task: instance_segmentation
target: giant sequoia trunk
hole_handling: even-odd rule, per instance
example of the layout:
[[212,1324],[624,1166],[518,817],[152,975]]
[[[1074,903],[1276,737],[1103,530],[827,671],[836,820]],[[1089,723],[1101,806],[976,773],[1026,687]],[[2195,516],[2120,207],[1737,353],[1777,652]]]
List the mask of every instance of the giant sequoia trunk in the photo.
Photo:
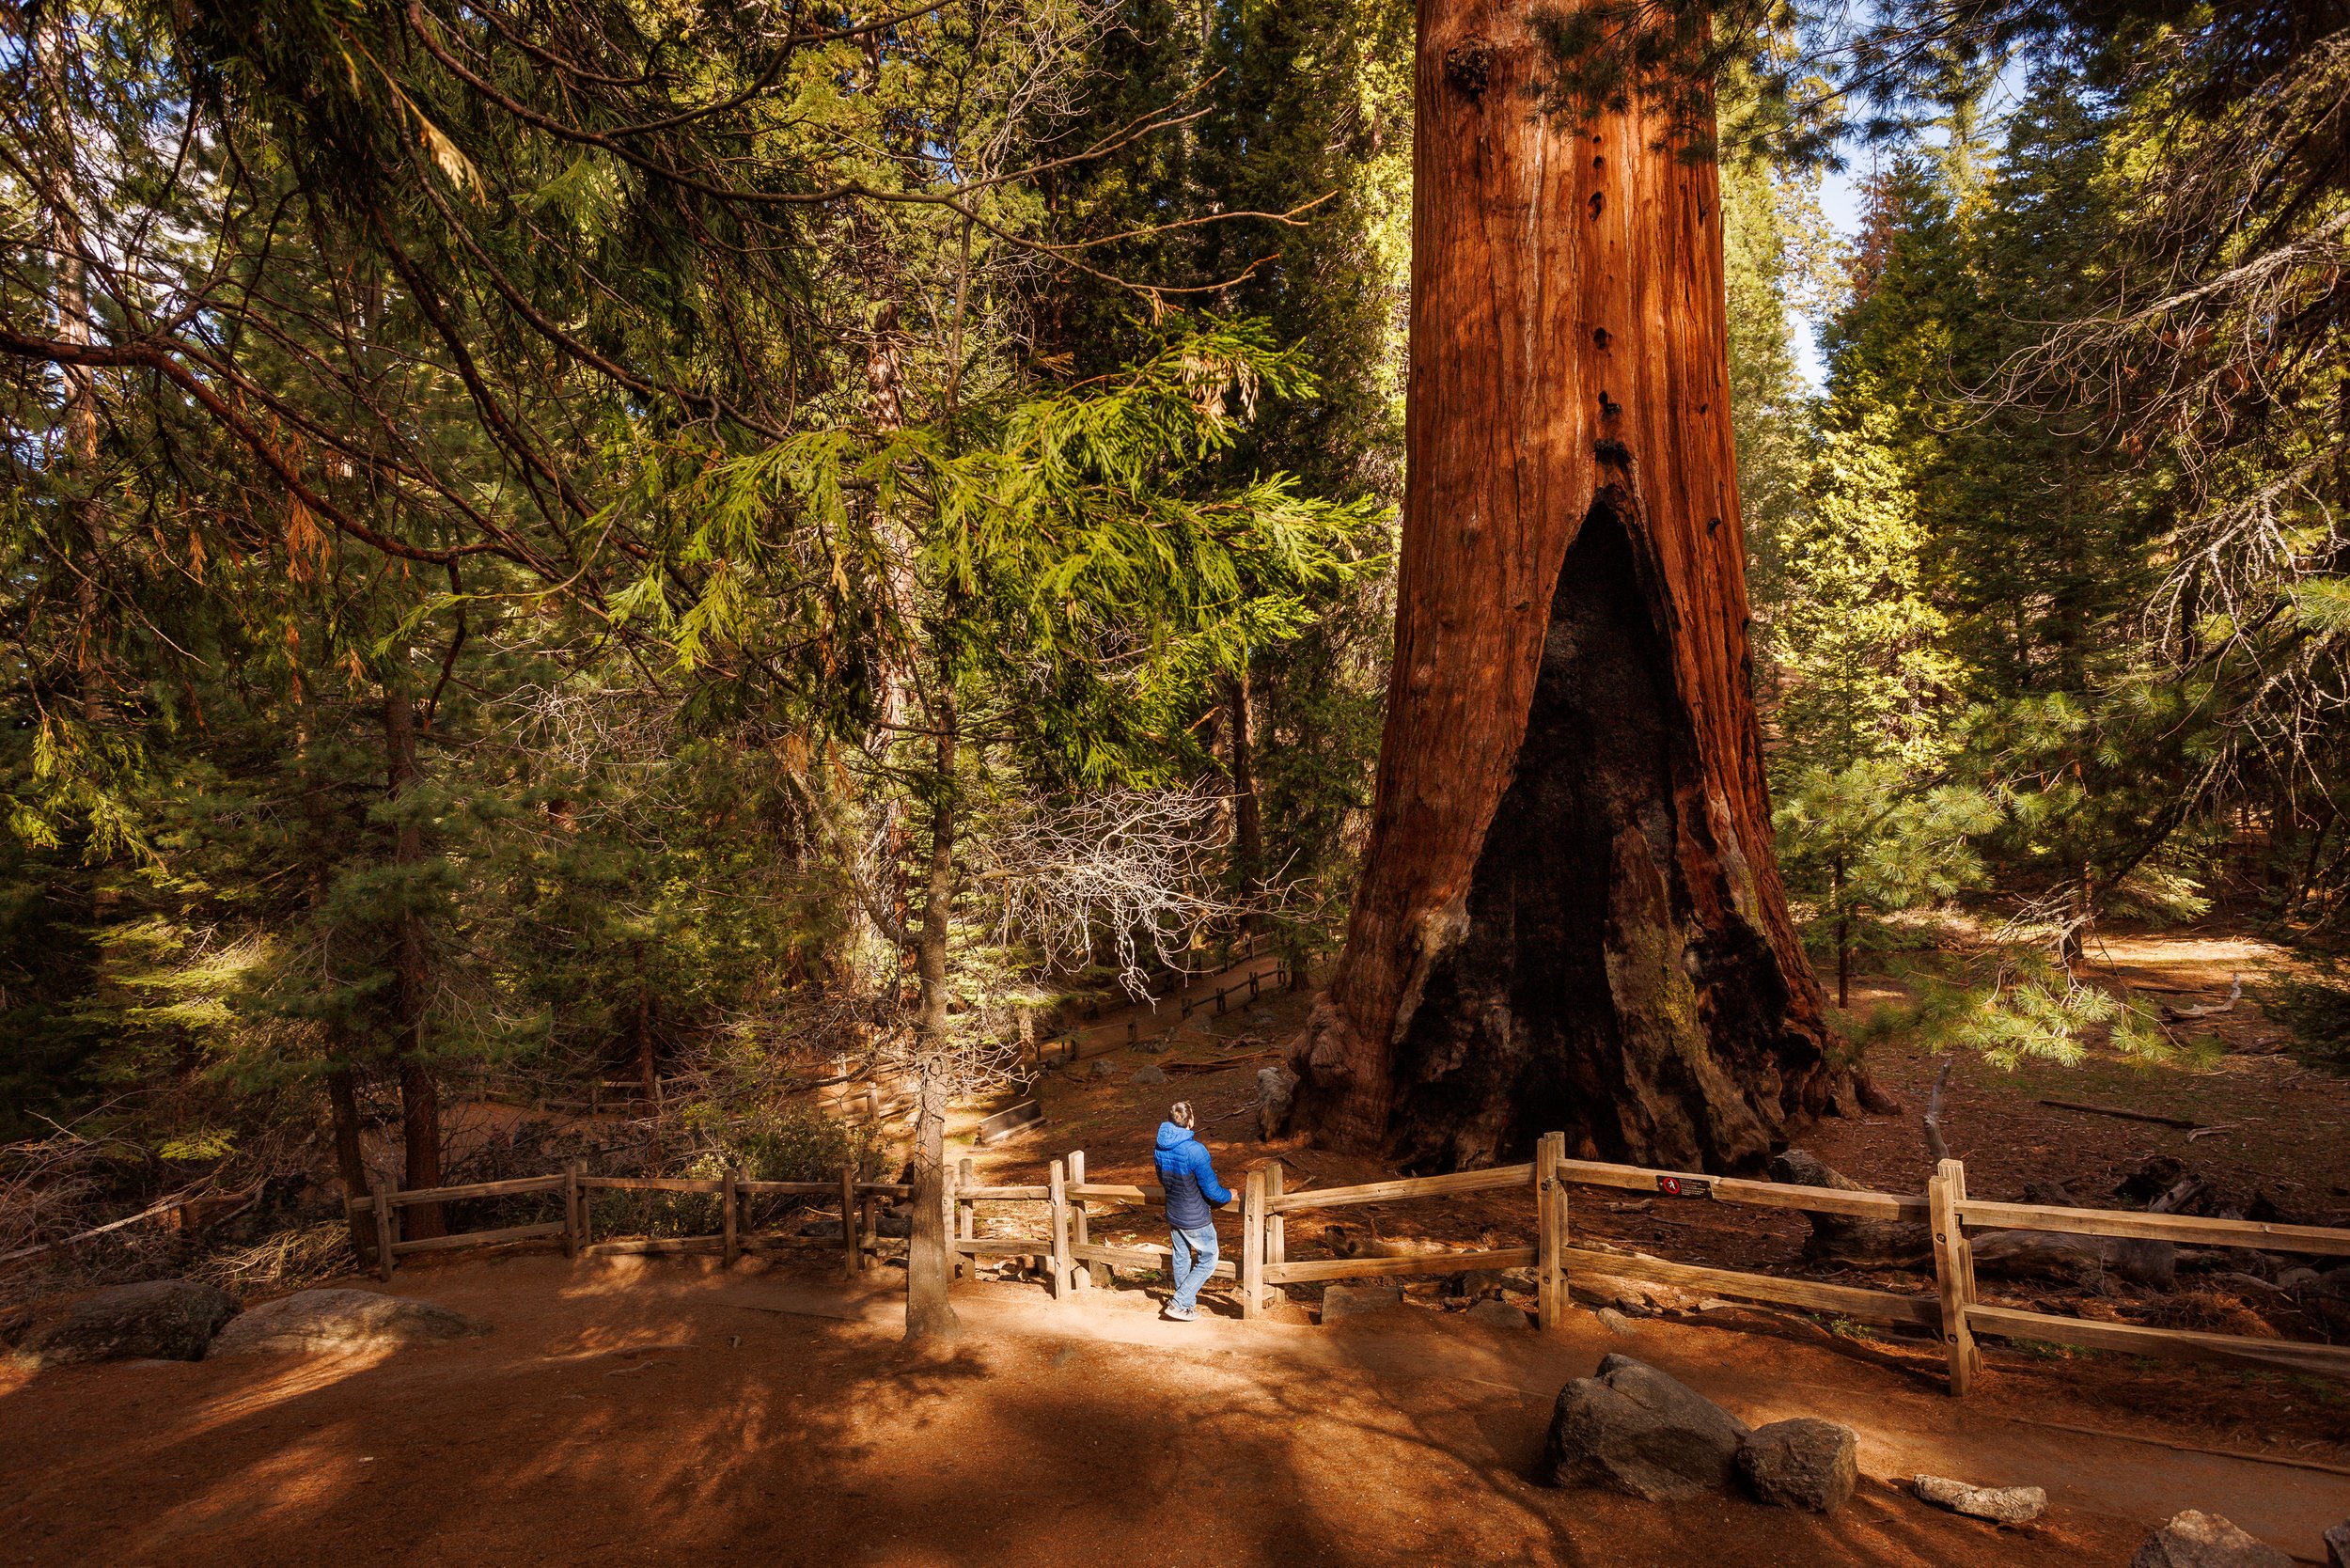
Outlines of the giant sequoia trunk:
[[1394,658],[1371,840],[1342,960],[1297,1052],[1297,1118],[1329,1142],[1387,1149],[1415,1169],[1475,1166],[1526,1151],[1541,1132],[1562,1127],[1586,1154],[1723,1168],[1756,1163],[1794,1117],[1824,1108],[1834,1087],[1817,984],[1801,956],[1777,869],[1749,675],[1748,621],[1728,396],[1721,232],[1715,169],[1674,149],[1664,118],[1637,105],[1581,123],[1542,118],[1531,100],[1542,60],[1520,3],[1420,0],[1407,481]]

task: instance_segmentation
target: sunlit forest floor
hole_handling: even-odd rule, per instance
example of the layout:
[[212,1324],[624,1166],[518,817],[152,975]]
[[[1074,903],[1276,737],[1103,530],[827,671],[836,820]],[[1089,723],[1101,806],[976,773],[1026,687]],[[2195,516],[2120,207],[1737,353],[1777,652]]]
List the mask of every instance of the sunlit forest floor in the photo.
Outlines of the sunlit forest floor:
[[[978,1283],[958,1290],[966,1333],[948,1353],[909,1361],[897,1349],[893,1275],[861,1290],[753,1262],[725,1275],[698,1261],[588,1260],[529,1255],[403,1271],[395,1287],[490,1321],[492,1336],[370,1359],[253,1357],[68,1369],[0,1393],[11,1482],[0,1503],[0,1562],[214,1565],[735,1561],[776,1563],[1561,1563],[1629,1568],[1731,1560],[1768,1567],[2119,1563],[2151,1525],[2189,1502],[2303,1547],[2339,1514],[2341,1477],[2048,1429],[2011,1399],[1954,1407],[1925,1376],[1853,1356],[1849,1347],[1651,1320],[1622,1335],[1581,1313],[1556,1338],[1411,1311],[1339,1328],[1158,1321],[1144,1291],[1092,1293],[1056,1306],[1034,1285]],[[1653,1360],[1751,1421],[1826,1414],[1859,1432],[1861,1496],[1831,1521],[1721,1497],[1665,1506],[1531,1482],[1556,1388],[1614,1349]],[[2047,1487],[2051,1512],[2030,1529],[2005,1531],[1928,1509],[1889,1485],[1922,1470]]]

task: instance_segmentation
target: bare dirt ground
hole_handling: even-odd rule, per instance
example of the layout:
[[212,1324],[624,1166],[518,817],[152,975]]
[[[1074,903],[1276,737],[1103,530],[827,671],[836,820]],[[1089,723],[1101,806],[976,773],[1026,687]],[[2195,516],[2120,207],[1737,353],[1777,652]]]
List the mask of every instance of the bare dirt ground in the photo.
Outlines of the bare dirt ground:
[[[2032,1428],[1821,1347],[1659,1322],[1620,1338],[1583,1316],[1562,1336],[1488,1330],[1427,1312],[1340,1326],[1161,1323],[1143,1292],[1089,1293],[1057,1306],[1033,1287],[979,1283],[959,1288],[966,1333],[947,1355],[909,1358],[898,1350],[894,1272],[859,1290],[749,1262],[724,1275],[701,1261],[509,1256],[402,1271],[394,1289],[441,1301],[495,1325],[489,1337],[380,1356],[259,1357],[66,1369],[0,1386],[0,1444],[11,1480],[0,1497],[0,1562],[206,1565],[749,1562],[830,1565],[1422,1563],[1431,1561],[1648,1568],[1729,1560],[1768,1567],[2123,1563],[2151,1525],[2186,1505],[2217,1511],[2307,1559],[2350,1500],[2343,1477]],[[1861,1432],[1862,1496],[1832,1521],[1719,1498],[1663,1506],[1532,1482],[1554,1391],[1617,1348],[1664,1366],[1754,1422],[1808,1412],[1833,1415]],[[1921,1470],[2049,1487],[2053,1507],[2040,1525],[2010,1531],[1930,1510],[1886,1484]]]
[[[1488,1330],[1439,1307],[1440,1279],[1413,1279],[1409,1310],[1323,1329],[1308,1288],[1265,1324],[1165,1325],[1137,1283],[1053,1305],[1034,1284],[959,1285],[968,1333],[949,1354],[910,1359],[898,1351],[894,1269],[857,1288],[755,1259],[724,1275],[703,1260],[562,1259],[519,1250],[402,1270],[393,1290],[446,1302],[496,1325],[487,1339],[370,1358],[254,1358],[0,1374],[0,1563],[762,1562],[843,1564],[1466,1561],[1574,1566],[2124,1563],[2149,1528],[2185,1506],[2217,1511],[2305,1560],[2320,1560],[2319,1531],[2350,1513],[2350,1392],[2321,1380],[1988,1343],[1989,1375],[1964,1404],[1942,1394],[1938,1345],[1750,1308],[1640,1320],[1623,1334],[1579,1311],[1559,1336]],[[2057,1182],[2092,1205],[2153,1155],[2170,1154],[2240,1196],[2264,1193],[2299,1217],[2350,1223],[2350,1082],[2297,1066],[2252,999],[2204,1027],[2225,1045],[2210,1066],[2146,1071],[2108,1058],[2001,1074],[1971,1062],[1955,1076],[1947,1121],[1979,1195],[2018,1197],[2027,1182]],[[1612,1349],[1652,1359],[1754,1421],[1814,1413],[1860,1432],[1863,1495],[1832,1522],[1719,1499],[1672,1506],[1543,1487],[1532,1480],[1555,1390]],[[1049,1157],[1084,1148],[1095,1180],[1150,1180],[1150,1137],[1171,1099],[1192,1099],[1227,1178],[1278,1156],[1293,1191],[1386,1175],[1373,1162],[1254,1138],[1254,1076],[1304,1020],[1305,996],[1267,996],[1219,1017],[1204,1008],[1156,1054],[1123,1049],[1045,1078],[1043,1124],[974,1156],[986,1180],[1035,1183]],[[1798,1215],[1579,1189],[1576,1231],[1685,1260],[1930,1291],[1930,1279],[1807,1264]],[[1871,1058],[1910,1113],[1825,1121],[1802,1140],[1857,1179],[1915,1191],[1926,1173],[1916,1117],[1936,1059],[1896,1043]],[[2263,954],[2233,937],[2111,938],[2104,955],[2135,987],[2175,1004],[2215,1000]],[[1337,1211],[1330,1219],[1462,1245],[1524,1245],[1531,1197],[1500,1193]],[[1920,1470],[2050,1489],[2053,1508],[2041,1525],[2012,1532],[1927,1510],[1893,1485]],[[2052,1109],[2044,1097],[2162,1111],[2219,1130],[2208,1134]],[[1291,1220],[1291,1257],[1325,1253],[1339,1238],[1312,1214]],[[988,1204],[982,1232],[1038,1234],[1035,1208]],[[1155,1215],[1096,1214],[1095,1234],[1164,1239]],[[2197,1293],[2182,1293],[2180,1312],[2218,1312]],[[1898,988],[1871,980],[1855,1012]],[[1184,1021],[1163,1007],[1144,1038]],[[2055,1303],[2095,1314],[2113,1301]]]

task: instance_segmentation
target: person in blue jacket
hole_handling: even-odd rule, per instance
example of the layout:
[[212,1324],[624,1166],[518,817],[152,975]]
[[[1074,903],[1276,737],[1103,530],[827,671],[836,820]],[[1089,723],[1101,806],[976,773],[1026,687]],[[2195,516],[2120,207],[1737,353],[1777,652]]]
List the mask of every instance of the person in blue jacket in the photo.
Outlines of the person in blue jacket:
[[1174,1257],[1175,1291],[1164,1315],[1171,1321],[1188,1322],[1196,1320],[1198,1294],[1212,1275],[1218,1254],[1218,1242],[1211,1210],[1230,1203],[1233,1195],[1217,1181],[1208,1150],[1194,1136],[1194,1110],[1186,1101],[1172,1105],[1168,1120],[1158,1128],[1154,1161],[1165,1195]]

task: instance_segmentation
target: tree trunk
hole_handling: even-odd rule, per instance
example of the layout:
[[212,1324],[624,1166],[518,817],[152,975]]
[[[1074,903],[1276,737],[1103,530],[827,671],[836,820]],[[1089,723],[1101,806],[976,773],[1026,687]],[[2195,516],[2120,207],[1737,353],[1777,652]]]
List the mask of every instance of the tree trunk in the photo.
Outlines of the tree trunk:
[[1229,768],[1234,801],[1234,851],[1243,898],[1252,900],[1260,890],[1263,859],[1261,816],[1254,777],[1250,677],[1246,665],[1226,679],[1226,702],[1230,722]]
[[653,1001],[648,981],[642,938],[631,938],[630,945],[635,990],[631,1020],[634,1061],[647,1109],[657,1110],[660,1097],[657,1055],[652,1019]]
[[1422,0],[1418,53],[1409,460],[1393,666],[1371,838],[1340,962],[1297,1050],[1297,1120],[1329,1142],[1390,1151],[1415,1170],[1471,1167],[1523,1153],[1557,1127],[1581,1153],[1729,1168],[1761,1162],[1794,1117],[1825,1108],[1834,1087],[1821,995],[1797,944],[1774,856],[1751,666],[1727,379],[1724,280],[1716,170],[1670,147],[1665,118],[1639,105],[1581,124],[1541,118],[1528,104],[1542,54],[1519,11],[1478,0]]
[[1835,933],[1837,959],[1837,983],[1836,1005],[1840,1010],[1849,1009],[1850,951],[1850,913],[1844,903],[1845,868],[1840,856],[1832,864],[1831,893],[1837,912]]
[[[327,1077],[337,1172],[348,1196],[354,1199],[369,1192],[355,1092],[355,1075],[347,1065],[330,1068]],[[349,1216],[349,1231],[354,1254],[363,1263],[372,1262],[376,1231],[372,1221],[353,1214]]]
[[[430,979],[423,927],[412,905],[420,891],[412,871],[397,885],[400,905],[395,918],[394,990],[395,1051],[401,1092],[405,1166],[404,1187],[410,1190],[442,1185],[438,1091],[425,1055],[425,1023]],[[384,718],[391,799],[398,803],[418,782],[413,696],[404,679],[396,677],[385,688]],[[402,819],[396,827],[393,860],[396,867],[415,869],[424,861],[421,826],[412,819]],[[444,1212],[437,1203],[407,1208],[402,1217],[407,1236],[415,1240],[445,1234]]]
[[[73,45],[62,6],[43,9],[34,51],[47,154],[55,161],[46,171],[51,182],[45,216],[55,290],[54,330],[59,341],[83,348],[92,343],[85,230],[77,207],[72,166],[74,127],[67,79],[67,57]],[[65,445],[70,477],[70,512],[87,552],[76,587],[76,675],[81,720],[94,727],[103,718],[100,585],[106,540],[105,518],[99,494],[99,406],[93,371],[85,366],[56,366],[65,389]]]
[[948,1017],[948,959],[952,901],[956,890],[954,774],[956,740],[952,704],[941,700],[934,711],[936,774],[932,809],[931,844],[921,924],[915,946],[919,995],[916,1134],[913,1168],[913,1206],[909,1240],[905,1343],[912,1344],[951,1338],[960,1325],[948,1294],[951,1278],[946,1187],[945,1120],[953,1066]]

